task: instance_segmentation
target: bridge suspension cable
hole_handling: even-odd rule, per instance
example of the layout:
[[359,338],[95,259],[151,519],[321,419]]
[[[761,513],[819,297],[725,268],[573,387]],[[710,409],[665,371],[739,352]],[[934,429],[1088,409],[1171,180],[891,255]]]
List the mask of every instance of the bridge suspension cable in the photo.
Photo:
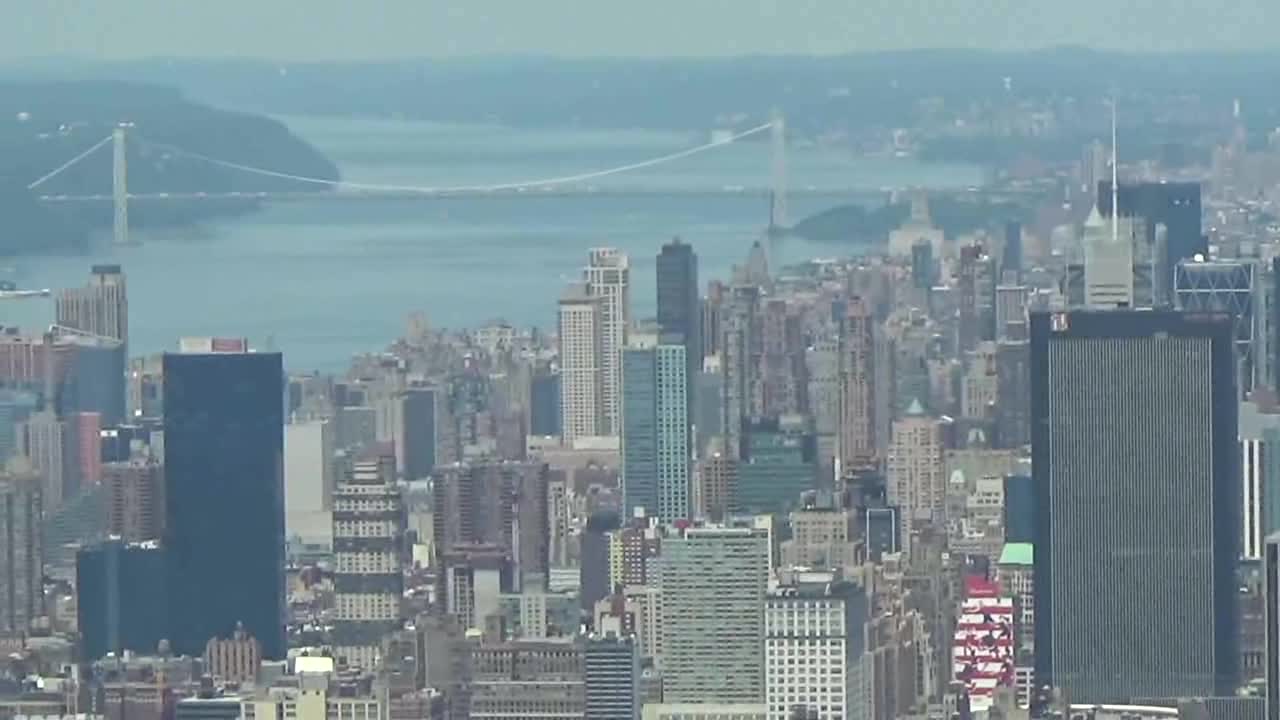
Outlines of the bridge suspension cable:
[[[220,159],[167,144],[154,142],[142,137],[133,136],[138,142],[172,154],[243,172],[306,183],[361,191],[433,194],[491,192],[578,183],[655,166],[696,155],[771,129],[773,121],[694,147],[633,163],[606,169],[563,176],[487,185],[449,186],[418,186],[372,183],[316,178],[266,169]],[[111,140],[107,138],[99,146]],[[69,165],[82,158],[76,158]]]
[[75,165],[112,141],[113,137],[109,135],[92,146],[50,172],[30,183],[27,187],[28,190],[34,190],[63,172]]

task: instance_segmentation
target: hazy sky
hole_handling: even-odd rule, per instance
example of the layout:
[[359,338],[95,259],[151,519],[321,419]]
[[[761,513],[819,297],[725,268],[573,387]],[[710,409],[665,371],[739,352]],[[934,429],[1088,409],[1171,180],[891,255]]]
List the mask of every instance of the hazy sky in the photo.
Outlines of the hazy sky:
[[981,47],[1011,49],[1067,44],[1138,50],[1261,48],[1280,45],[1274,32],[1280,25],[1279,0],[4,0],[0,5],[0,58],[72,55],[123,58],[145,56],[249,56],[285,60],[383,58],[525,53],[577,56],[620,55],[722,55],[752,53],[824,53],[923,47]]

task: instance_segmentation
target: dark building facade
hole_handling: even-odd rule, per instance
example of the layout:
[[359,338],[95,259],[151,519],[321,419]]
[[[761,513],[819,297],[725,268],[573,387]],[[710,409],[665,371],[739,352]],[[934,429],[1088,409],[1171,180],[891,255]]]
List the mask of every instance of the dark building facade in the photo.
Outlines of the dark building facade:
[[282,360],[280,353],[209,352],[164,355],[164,381],[166,486],[164,536],[173,652],[195,656],[202,654],[209,638],[230,636],[239,621],[261,644],[265,659],[284,658],[284,580],[285,548],[282,468],[284,394]]
[[688,377],[694,377],[703,365],[702,312],[698,281],[697,257],[692,247],[677,238],[663,246],[656,260],[657,304],[657,318],[660,332],[665,335],[678,335],[683,338],[689,364]]
[[1004,479],[1004,501],[1003,515],[1005,538],[1005,543],[1035,543],[1037,494],[1034,477],[1025,475],[1007,475]]
[[885,554],[899,552],[901,534],[899,520],[899,509],[895,506],[877,506],[864,508],[864,543],[868,559],[874,562],[880,562]]
[[686,378],[686,424],[690,430],[687,442],[692,442],[692,425],[695,421],[699,388],[698,377],[703,367],[704,345],[703,311],[698,281],[698,263],[696,254],[691,246],[674,237],[671,242],[664,245],[656,260],[656,281],[657,317],[660,333],[665,337],[678,338],[685,348]]
[[600,511],[593,514],[588,520],[581,536],[580,583],[580,593],[581,607],[589,614],[594,614],[595,603],[610,594],[609,578],[610,574],[609,541],[608,533],[620,528],[620,518],[616,513]]
[[1124,702],[1136,697],[1222,696],[1235,693],[1239,661],[1237,570],[1240,536],[1238,418],[1232,324],[1229,315],[1145,311],[1036,313],[1031,322],[1033,474],[1037,495],[1035,546],[1035,668],[1037,684],[1051,684],[1079,703]]
[[639,655],[633,638],[621,638],[611,634],[603,636],[589,636],[583,640],[585,700],[585,720],[636,720],[640,715],[639,691],[640,673]]
[[403,393],[402,398],[403,447],[402,451],[403,465],[400,469],[406,479],[416,480],[428,477],[435,466],[438,428],[437,408],[443,406],[436,395],[441,391],[433,388],[411,388]]
[[126,364],[125,347],[123,343],[106,340],[91,341],[79,338],[70,353],[67,371],[57,392],[57,410],[63,415],[81,412],[95,412],[101,414],[103,425],[114,425],[125,421],[126,389]]
[[560,436],[562,426],[560,411],[560,375],[546,370],[540,370],[532,377],[530,391],[530,434],[537,436]]
[[1030,401],[1029,346],[1027,342],[1011,341],[998,343],[996,353],[997,399],[994,421],[994,446],[998,448],[1020,448],[1030,442]]
[[1265,542],[1264,573],[1265,590],[1262,594],[1265,602],[1265,659],[1266,703],[1268,720],[1280,717],[1280,531],[1267,537]]
[[76,581],[78,626],[81,638],[82,660],[89,661],[100,659],[110,653],[120,654],[126,650],[145,655],[156,653],[160,640],[167,637],[167,601],[163,552],[156,544],[130,544],[115,539],[80,550],[76,559]]
[[1023,261],[1022,225],[1016,221],[1006,222],[1000,268],[1001,279],[1007,278],[1015,281],[1021,274]]

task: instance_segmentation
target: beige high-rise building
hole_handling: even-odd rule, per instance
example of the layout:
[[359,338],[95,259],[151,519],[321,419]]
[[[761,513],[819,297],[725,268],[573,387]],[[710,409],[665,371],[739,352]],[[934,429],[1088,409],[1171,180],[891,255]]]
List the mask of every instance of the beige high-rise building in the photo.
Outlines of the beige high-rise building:
[[24,423],[18,426],[16,447],[19,453],[26,458],[43,479],[43,506],[46,513],[54,511],[73,495],[76,488],[69,487],[65,465],[66,455],[66,426],[52,411],[46,410],[34,414]]
[[61,290],[56,302],[56,324],[97,336],[117,340],[128,345],[128,306],[125,274],[119,265],[96,265],[92,267],[89,283],[84,287]]
[[604,302],[589,292],[586,285],[575,284],[568,287],[559,301],[558,323],[560,372],[560,397],[562,424],[562,441],[567,448],[578,438],[604,434],[603,360]]
[[887,461],[887,494],[889,504],[900,508],[904,531],[912,524],[922,522],[941,523],[944,518],[946,487],[942,425],[938,419],[926,415],[918,400],[912,402],[904,416],[894,423]]
[[1133,227],[1134,223],[1127,218],[1119,218],[1116,222],[1116,227],[1102,217],[1096,206],[1085,221],[1083,231],[1085,302],[1087,306],[1100,308],[1133,307],[1135,299],[1134,276]]
[[875,439],[875,321],[869,308],[862,298],[855,296],[850,299],[840,339],[840,459],[844,470],[873,465],[878,454]]
[[600,299],[600,353],[602,421],[600,435],[619,435],[621,423],[621,351],[626,346],[631,317],[629,285],[629,257],[615,248],[595,248],[590,251],[588,265],[584,268],[583,277],[588,295]]

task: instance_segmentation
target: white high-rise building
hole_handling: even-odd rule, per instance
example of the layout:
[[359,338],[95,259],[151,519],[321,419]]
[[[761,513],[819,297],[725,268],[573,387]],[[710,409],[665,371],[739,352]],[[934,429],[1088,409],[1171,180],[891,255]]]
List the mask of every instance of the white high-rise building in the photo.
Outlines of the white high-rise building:
[[662,627],[663,699],[669,703],[761,703],[765,695],[764,660],[764,603],[770,568],[769,532],[752,528],[689,528],[682,537],[663,540],[660,569]]
[[1277,529],[1274,525],[1274,513],[1268,509],[1268,500],[1275,482],[1280,476],[1280,414],[1266,411],[1254,402],[1240,402],[1238,426],[1241,452],[1242,500],[1242,532],[1241,557],[1246,560],[1256,561],[1263,560],[1266,536]]
[[371,670],[377,668],[383,638],[399,627],[402,618],[404,533],[405,528],[402,496],[394,480],[394,457],[355,461],[347,480],[333,494],[333,524],[335,579],[333,647],[336,655],[345,658],[351,666]]
[[766,699],[769,720],[787,720],[797,716],[822,720],[840,720],[864,716],[866,703],[863,697],[862,658],[867,607],[865,592],[853,583],[839,582],[831,572],[798,573],[793,582],[772,590],[766,601],[765,626]]
[[602,391],[602,336],[603,304],[600,298],[591,295],[585,285],[575,284],[568,287],[560,299],[558,318],[562,439],[565,446],[571,446],[575,438],[602,435],[603,404]]
[[305,544],[332,545],[332,520],[330,515],[335,487],[334,461],[335,443],[334,423],[328,419],[286,424],[284,441],[285,461],[285,517],[286,537],[291,542],[296,540]]
[[615,248],[595,248],[590,251],[588,265],[584,268],[583,277],[588,295],[600,299],[600,354],[602,425],[600,435],[616,435],[620,432],[621,418],[621,350],[626,346],[630,322],[629,257]]
[[1134,275],[1134,237],[1135,221],[1131,218],[1120,217],[1115,222],[1116,228],[1104,219],[1095,206],[1085,222],[1083,231],[1085,302],[1087,306],[1100,308],[1133,307],[1135,302]]

